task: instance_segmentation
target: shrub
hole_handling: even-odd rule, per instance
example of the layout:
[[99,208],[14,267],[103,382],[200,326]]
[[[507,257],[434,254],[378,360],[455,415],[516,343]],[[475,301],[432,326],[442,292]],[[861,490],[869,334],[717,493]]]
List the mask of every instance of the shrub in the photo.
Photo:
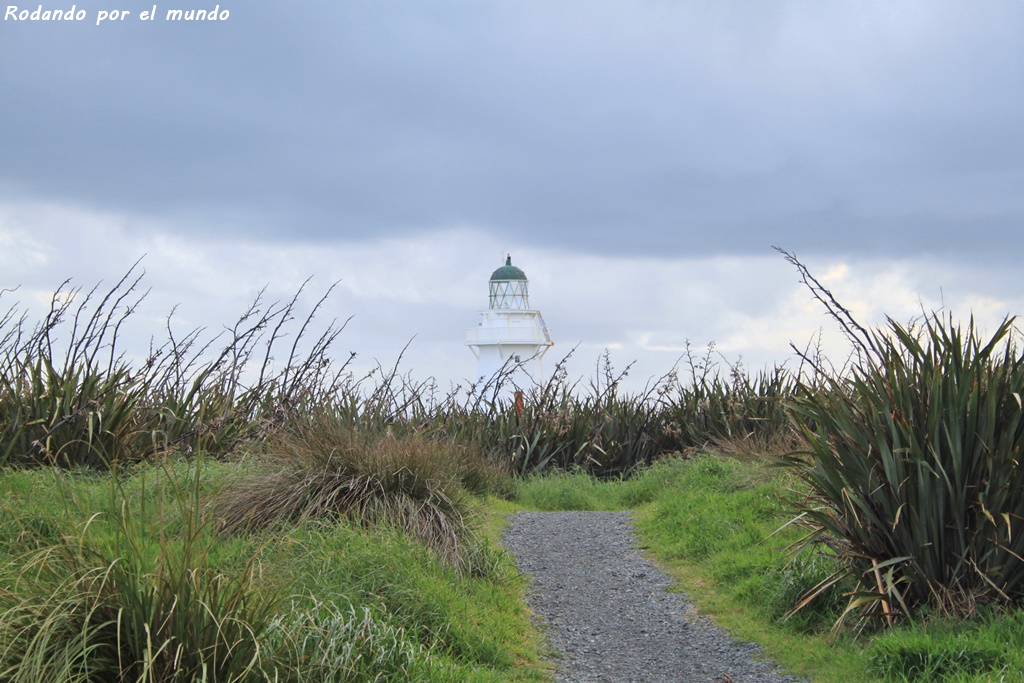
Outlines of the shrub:
[[1024,388],[1024,360],[1012,338],[1012,319],[1006,319],[986,342],[979,337],[972,320],[964,330],[950,318],[929,315],[917,329],[890,322],[886,330],[863,334],[860,358],[847,375],[830,377],[824,391],[802,395],[793,402],[793,416],[802,426],[809,452],[788,458],[813,491],[803,510],[814,531],[809,541],[827,543],[860,584],[847,609],[886,616],[890,625],[898,613],[909,616],[926,604],[943,614],[970,614],[979,602],[1019,603],[1024,595],[1024,473],[1020,461],[1024,440],[1021,393]]

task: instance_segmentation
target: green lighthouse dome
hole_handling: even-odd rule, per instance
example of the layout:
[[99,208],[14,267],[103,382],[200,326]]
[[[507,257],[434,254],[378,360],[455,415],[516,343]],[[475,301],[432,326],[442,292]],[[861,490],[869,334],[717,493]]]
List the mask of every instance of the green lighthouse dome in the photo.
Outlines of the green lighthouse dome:
[[509,255],[504,266],[500,267],[494,271],[490,279],[492,281],[527,280],[525,273],[517,267],[512,265],[511,260],[511,256]]

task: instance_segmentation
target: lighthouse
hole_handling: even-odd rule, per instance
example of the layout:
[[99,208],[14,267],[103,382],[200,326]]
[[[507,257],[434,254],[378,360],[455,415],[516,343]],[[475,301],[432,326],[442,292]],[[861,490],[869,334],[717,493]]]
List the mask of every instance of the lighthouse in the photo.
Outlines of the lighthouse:
[[512,382],[520,386],[545,382],[541,360],[553,342],[539,310],[530,309],[527,277],[521,269],[512,264],[510,254],[503,265],[493,272],[489,281],[489,307],[481,312],[480,324],[468,331],[466,342],[478,359],[477,378],[490,379],[503,368],[509,371]]

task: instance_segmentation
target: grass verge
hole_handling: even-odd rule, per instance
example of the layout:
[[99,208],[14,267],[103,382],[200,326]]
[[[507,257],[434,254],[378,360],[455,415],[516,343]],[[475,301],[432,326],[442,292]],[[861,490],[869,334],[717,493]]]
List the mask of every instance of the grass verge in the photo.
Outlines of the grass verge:
[[905,683],[922,680],[964,683],[1024,680],[1022,613],[990,611],[979,620],[923,619],[884,633],[831,633],[831,626],[843,612],[851,585],[840,584],[794,614],[790,613],[815,586],[840,571],[829,552],[792,554],[791,549],[803,533],[790,522],[799,481],[789,473],[758,464],[704,455],[691,460],[665,459],[627,482],[600,481],[582,474],[565,474],[527,479],[520,484],[517,500],[526,507],[539,510],[589,509],[594,510],[634,509],[643,546],[688,592],[700,611],[741,639],[759,643],[766,655],[786,669],[820,683]]
[[46,469],[0,473],[0,681],[52,681],[135,680],[157,683],[198,680],[257,681],[545,681],[550,678],[540,658],[542,645],[522,601],[524,587],[507,555],[499,550],[486,525],[465,546],[473,571],[458,571],[418,538],[391,524],[368,526],[352,519],[305,519],[239,536],[224,536],[200,502],[243,475],[249,464],[198,461],[138,466],[130,473],[80,475]]

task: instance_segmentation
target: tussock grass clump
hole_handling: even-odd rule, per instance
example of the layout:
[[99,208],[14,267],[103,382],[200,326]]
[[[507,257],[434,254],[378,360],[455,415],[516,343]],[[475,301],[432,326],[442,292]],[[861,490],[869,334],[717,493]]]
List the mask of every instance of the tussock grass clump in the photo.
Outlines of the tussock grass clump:
[[477,449],[414,433],[363,433],[324,412],[304,421],[293,421],[252,457],[254,465],[249,475],[228,485],[210,504],[225,533],[238,534],[306,520],[348,518],[367,524],[386,524],[403,529],[453,562],[461,561],[469,507],[467,484],[477,485],[488,476],[484,472],[491,468]]
[[[195,496],[179,490],[182,508],[172,512],[152,502],[150,508],[117,495],[84,522],[53,518],[47,521],[45,534],[34,533],[40,518],[27,519],[26,532],[6,548],[8,560],[0,572],[0,681],[63,683],[101,681],[144,681],[155,683],[201,680],[237,682],[252,680],[260,668],[260,638],[278,609],[278,589],[262,575],[255,556],[237,561],[214,560],[220,540],[211,526],[196,513]],[[171,516],[180,532],[166,536],[162,531]],[[32,549],[18,555],[16,544]]]

